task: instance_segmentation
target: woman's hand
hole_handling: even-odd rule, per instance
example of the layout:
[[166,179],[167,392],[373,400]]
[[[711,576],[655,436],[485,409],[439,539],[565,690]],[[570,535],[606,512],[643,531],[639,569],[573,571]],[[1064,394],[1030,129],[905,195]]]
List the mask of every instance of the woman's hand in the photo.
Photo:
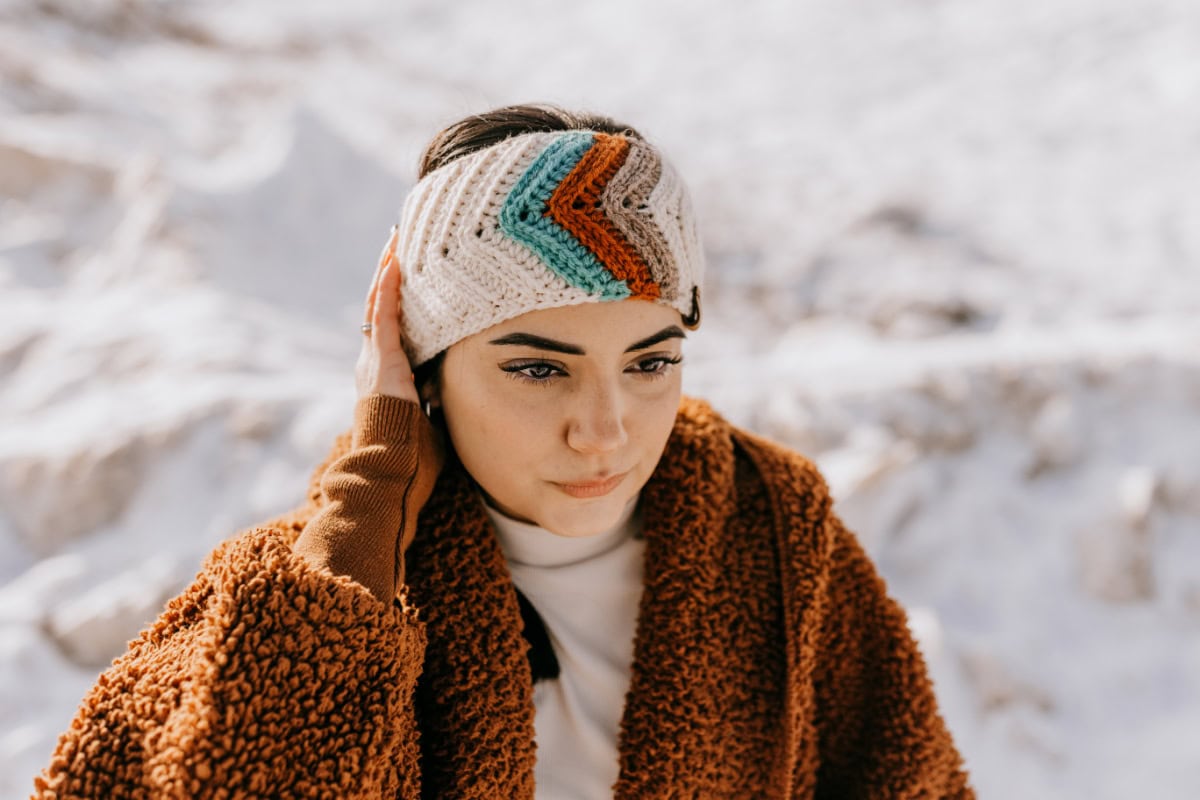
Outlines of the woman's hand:
[[401,345],[400,306],[401,276],[395,253],[398,237],[398,226],[394,226],[391,235],[382,252],[366,301],[364,322],[372,324],[371,332],[364,333],[364,341],[356,366],[356,384],[358,399],[378,392],[419,403],[419,398],[413,381],[411,365]]
[[419,512],[432,493],[445,457],[439,434],[421,411],[410,364],[400,342],[400,271],[395,255],[398,231],[396,227],[384,248],[366,302],[366,319],[373,327],[365,336],[356,371],[357,399],[351,449],[328,466],[320,479],[323,507],[305,524],[292,549],[312,564],[352,578],[385,603],[390,603],[404,582],[404,554],[415,536]]

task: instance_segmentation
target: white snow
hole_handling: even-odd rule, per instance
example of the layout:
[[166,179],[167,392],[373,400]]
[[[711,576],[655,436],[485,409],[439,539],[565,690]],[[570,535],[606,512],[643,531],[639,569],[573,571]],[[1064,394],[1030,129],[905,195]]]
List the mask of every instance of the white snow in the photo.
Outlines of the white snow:
[[685,384],[737,421],[796,447],[816,460],[922,642],[945,714],[982,797],[1200,797],[1200,114],[1200,8],[1193,0],[789,0],[610,2],[218,2],[1,0],[0,18],[0,797],[24,797],[97,672],[188,582],[216,541],[300,501],[310,472],[350,419],[360,306],[377,252],[400,208],[421,145],[444,122],[503,103],[543,99],[598,110],[635,124],[670,155],[690,182],[710,260],[705,326],[689,340]]

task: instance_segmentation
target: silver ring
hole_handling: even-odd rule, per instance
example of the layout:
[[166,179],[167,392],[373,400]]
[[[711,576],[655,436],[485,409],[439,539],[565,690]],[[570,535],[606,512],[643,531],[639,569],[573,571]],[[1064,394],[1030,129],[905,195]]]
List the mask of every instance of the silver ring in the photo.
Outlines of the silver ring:
[[360,325],[360,329],[364,334],[372,332],[373,327],[371,323],[365,323]]

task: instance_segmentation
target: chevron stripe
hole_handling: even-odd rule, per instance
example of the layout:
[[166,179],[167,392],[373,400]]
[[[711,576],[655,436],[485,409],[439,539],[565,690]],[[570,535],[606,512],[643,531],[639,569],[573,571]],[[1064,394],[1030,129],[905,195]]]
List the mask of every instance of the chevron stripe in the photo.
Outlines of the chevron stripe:
[[547,204],[559,186],[578,164],[594,143],[594,135],[589,132],[574,132],[556,139],[542,151],[514,185],[501,208],[498,220],[502,234],[527,248],[552,271],[560,276],[570,285],[606,300],[616,300],[630,297],[631,291],[625,281],[615,278],[588,247],[547,213]]
[[649,266],[651,276],[658,285],[663,299],[674,300],[678,296],[680,275],[669,245],[656,223],[650,197],[663,176],[663,165],[656,153],[647,146],[636,146],[631,143],[629,152],[623,164],[603,190],[600,200],[609,218],[626,240],[635,246],[640,256]]
[[660,289],[644,259],[610,219],[610,214],[619,215],[624,210],[619,204],[607,209],[600,200],[605,189],[624,163],[630,151],[629,141],[623,136],[596,133],[593,144],[559,185],[547,203],[547,214],[588,248],[614,277],[625,282],[633,296],[656,300],[660,294]]

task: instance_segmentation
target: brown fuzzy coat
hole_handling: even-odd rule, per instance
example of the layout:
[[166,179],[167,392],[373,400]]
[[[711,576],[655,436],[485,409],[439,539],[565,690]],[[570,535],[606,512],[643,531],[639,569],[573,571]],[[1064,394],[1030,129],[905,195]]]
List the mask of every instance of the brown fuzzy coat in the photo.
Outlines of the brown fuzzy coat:
[[[408,553],[407,598],[389,607],[354,582],[312,566],[290,549],[299,531],[325,506],[318,478],[351,446],[346,433],[314,476],[309,502],[296,512],[227,541],[210,556],[196,580],[95,684],[37,784],[39,797],[164,797],[531,798],[535,755],[531,679],[515,591],[474,485],[454,461],[444,470]],[[646,561],[631,680],[620,731],[617,798],[973,798],[901,608],[891,598],[859,544],[832,512],[828,489],[812,464],[796,454],[735,428],[701,402],[685,400],[662,460],[642,493]]]

